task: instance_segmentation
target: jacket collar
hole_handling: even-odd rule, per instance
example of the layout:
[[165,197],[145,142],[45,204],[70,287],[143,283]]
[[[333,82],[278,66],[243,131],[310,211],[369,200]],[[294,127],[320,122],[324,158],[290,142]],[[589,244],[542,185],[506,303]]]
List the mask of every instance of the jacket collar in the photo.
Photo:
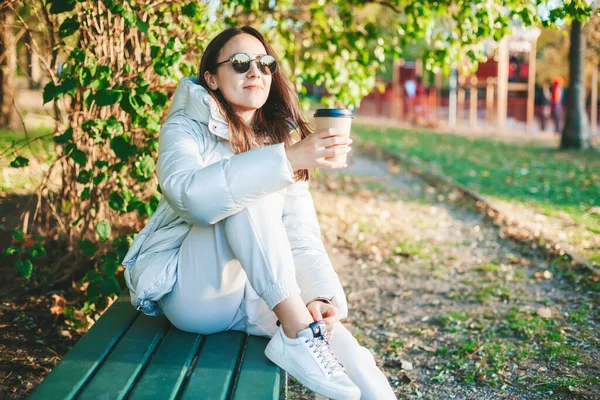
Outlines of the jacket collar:
[[229,139],[229,127],[227,122],[221,113],[215,100],[204,87],[199,84],[197,77],[184,77],[180,81],[173,97],[172,103],[168,113],[168,117],[178,112],[183,112],[186,116],[207,126],[209,131],[217,136],[227,140]]

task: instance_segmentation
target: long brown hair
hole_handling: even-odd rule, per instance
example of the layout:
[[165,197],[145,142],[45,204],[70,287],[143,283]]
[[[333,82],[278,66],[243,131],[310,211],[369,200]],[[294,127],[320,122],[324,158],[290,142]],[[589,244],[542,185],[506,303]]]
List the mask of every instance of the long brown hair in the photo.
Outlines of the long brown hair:
[[[312,132],[301,111],[297,95],[282,68],[278,68],[273,75],[269,95],[265,104],[257,110],[252,126],[248,125],[244,120],[235,113],[233,108],[224,97],[219,89],[211,90],[204,77],[205,72],[216,73],[218,56],[224,45],[232,38],[241,34],[248,34],[253,36],[261,42],[266,50],[267,54],[273,56],[279,64],[278,58],[272,48],[260,32],[249,26],[231,27],[218,34],[208,45],[203,54],[200,65],[198,78],[200,83],[215,99],[229,125],[229,139],[231,148],[236,154],[247,151],[253,148],[257,142],[270,144],[283,143],[286,148],[298,140],[303,139],[312,133]],[[308,180],[308,170],[298,170],[295,175],[296,179]]]

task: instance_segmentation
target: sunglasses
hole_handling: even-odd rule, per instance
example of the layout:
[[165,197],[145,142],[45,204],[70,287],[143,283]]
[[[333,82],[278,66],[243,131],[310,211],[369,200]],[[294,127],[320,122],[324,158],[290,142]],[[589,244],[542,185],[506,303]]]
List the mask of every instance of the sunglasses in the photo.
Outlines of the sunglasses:
[[227,62],[231,62],[233,69],[238,73],[246,73],[250,68],[252,61],[256,61],[259,69],[263,74],[267,75],[271,75],[276,71],[277,67],[277,62],[275,58],[269,55],[265,55],[259,56],[253,59],[246,53],[236,53],[231,57],[227,60],[217,63],[217,67]]

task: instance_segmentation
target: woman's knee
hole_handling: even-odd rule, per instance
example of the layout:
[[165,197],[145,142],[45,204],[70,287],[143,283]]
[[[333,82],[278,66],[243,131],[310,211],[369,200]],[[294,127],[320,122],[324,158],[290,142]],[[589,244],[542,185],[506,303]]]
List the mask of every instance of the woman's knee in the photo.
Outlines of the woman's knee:
[[284,195],[280,193],[274,193],[256,200],[245,208],[225,219],[226,226],[234,224],[242,224],[242,226],[246,226],[249,222],[256,221],[263,221],[267,220],[272,221],[280,221],[283,214],[284,199]]

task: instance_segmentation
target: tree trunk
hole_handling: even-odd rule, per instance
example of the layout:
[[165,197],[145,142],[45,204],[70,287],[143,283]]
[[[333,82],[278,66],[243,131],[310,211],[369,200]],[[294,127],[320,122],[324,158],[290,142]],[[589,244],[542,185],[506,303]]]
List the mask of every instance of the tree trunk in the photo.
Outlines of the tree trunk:
[[42,78],[42,71],[40,67],[40,61],[38,53],[34,50],[32,34],[27,32],[25,35],[25,40],[28,46],[27,52],[27,64],[29,76],[30,77],[29,84],[29,88],[33,90],[37,90],[41,88]]
[[0,1],[0,59],[3,59],[0,63],[0,127],[4,127],[14,129],[18,128],[18,123],[16,113],[14,109],[15,91],[15,80],[17,64],[17,52],[14,28],[15,17],[13,12],[8,6],[6,1]]
[[561,149],[585,149],[591,147],[590,129],[585,107],[584,75],[586,46],[586,37],[580,21],[574,20],[571,27],[570,39],[569,62],[569,86],[566,99],[566,107],[565,122],[562,134],[561,143]]

